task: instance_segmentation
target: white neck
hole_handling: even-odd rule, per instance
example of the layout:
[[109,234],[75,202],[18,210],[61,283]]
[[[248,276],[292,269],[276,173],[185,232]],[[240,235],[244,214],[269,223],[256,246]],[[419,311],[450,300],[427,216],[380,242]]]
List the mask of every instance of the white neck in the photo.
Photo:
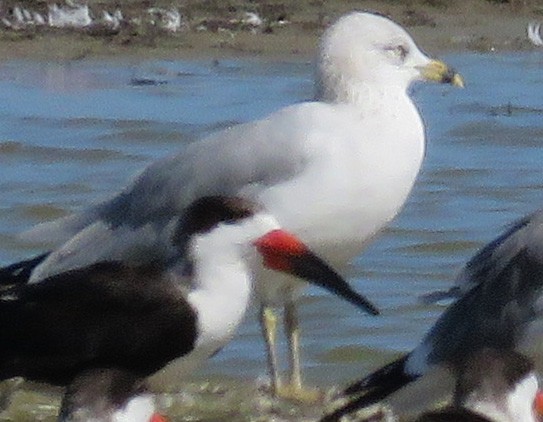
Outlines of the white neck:
[[504,407],[506,403],[497,403],[492,400],[477,400],[476,402],[470,403],[466,403],[465,408],[470,410],[484,417],[489,419],[494,422],[515,422],[511,420]]
[[145,393],[132,397],[122,408],[115,410],[111,409],[112,404],[103,398],[97,397],[96,402],[91,404],[91,406],[78,409],[65,416],[61,416],[59,421],[64,422],[150,422],[152,416],[155,412],[155,404],[153,395],[149,393]]
[[534,403],[538,388],[538,382],[537,377],[533,372],[530,375],[518,383],[514,391],[508,395],[507,405],[512,421],[523,422],[536,422],[537,419],[534,413]]
[[152,416],[155,412],[155,407],[154,398],[151,393],[137,396],[131,399],[124,408],[116,412],[111,422],[149,422]]
[[320,101],[332,103],[343,103],[350,104],[370,110],[383,110],[382,105],[396,102],[399,100],[407,100],[411,102],[407,94],[406,87],[398,85],[385,85],[381,83],[371,83],[367,81],[361,81],[354,78],[347,78],[340,74],[328,73],[322,70],[318,75],[316,89],[316,99]]
[[466,408],[484,416],[496,422],[536,422],[537,420],[534,414],[533,405],[538,386],[537,379],[534,374],[530,374],[528,377],[518,383],[513,391],[508,394],[505,400],[499,400],[495,397],[481,397],[475,394],[468,398],[463,405]]
[[274,219],[263,216],[255,216],[238,224],[224,224],[208,233],[194,238],[191,244],[191,249],[193,256],[195,278],[193,282],[194,290],[188,294],[188,300],[197,310],[199,331],[198,344],[207,343],[215,343],[219,346],[230,340],[243,318],[249,303],[252,290],[252,273],[254,258],[250,242],[278,226]]
[[252,284],[249,267],[244,261],[239,250],[238,253],[218,254],[208,261],[196,263],[194,269],[197,276],[197,287],[188,296],[189,302],[196,308],[198,315],[198,324],[199,332],[198,343],[218,342],[219,346],[230,339],[233,335],[235,330],[242,320],[249,302]]

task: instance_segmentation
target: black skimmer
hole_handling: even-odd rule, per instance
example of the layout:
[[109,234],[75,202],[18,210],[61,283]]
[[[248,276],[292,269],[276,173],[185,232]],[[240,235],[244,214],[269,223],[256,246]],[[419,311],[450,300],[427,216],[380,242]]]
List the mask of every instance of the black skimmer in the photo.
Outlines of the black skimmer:
[[446,408],[426,413],[417,418],[415,422],[512,422],[537,422],[539,414],[536,401],[540,395],[538,391],[538,379],[532,362],[525,356],[515,351],[484,348],[478,351],[463,362],[459,367],[455,368],[456,383],[452,405]]
[[447,296],[459,298],[441,316],[425,337],[419,346],[409,353],[358,381],[346,389],[345,394],[355,397],[350,402],[324,420],[329,421],[337,420],[340,416],[380,401],[418,379],[442,368],[454,368],[466,355],[470,355],[483,348],[520,351],[539,363],[541,354],[538,345],[541,341],[543,274],[543,209],[521,219],[501,235],[481,249],[466,265],[457,280],[457,284],[450,291],[432,296],[438,300]]
[[[190,203],[202,196],[213,194],[232,195],[256,199],[288,230],[297,235],[319,255],[336,267],[345,270],[349,263],[399,212],[413,187],[424,156],[425,142],[424,126],[420,114],[407,92],[414,81],[435,81],[462,86],[462,79],[442,62],[431,59],[419,49],[409,34],[400,26],[382,15],[355,11],[342,17],[326,31],[322,39],[317,65],[316,100],[286,107],[260,120],[231,127],[184,147],[181,152],[152,164],[131,184],[116,196],[71,216],[39,226],[25,235],[27,240],[52,243],[55,249],[30,273],[30,281],[35,282],[68,270],[82,268],[104,260],[131,261],[168,260],[174,253],[169,242],[176,219]],[[296,304],[300,285],[293,277],[280,277],[260,267],[257,292],[262,305],[260,315],[268,352],[268,363],[274,391],[282,396],[303,398]],[[290,350],[290,381],[281,384],[275,340],[276,322],[275,307],[285,308],[285,327]]]
[[[281,229],[275,218],[248,200],[215,196],[201,198],[188,207],[173,225],[170,240],[178,252],[178,259],[126,263],[112,259],[56,274],[34,283],[18,283],[2,291],[0,299],[0,380],[17,376],[31,380],[69,386],[61,413],[61,420],[71,421],[86,420],[105,422],[125,420],[148,422],[149,396],[138,394],[145,378],[177,358],[192,367],[217,352],[231,339],[247,308],[252,290],[252,262],[259,253],[266,268],[295,275],[331,291],[360,307],[374,309],[368,301],[354,292],[345,281],[293,235]],[[141,419],[113,419],[112,413],[133,413],[135,409],[143,409]],[[22,263],[15,277],[44,257]]]

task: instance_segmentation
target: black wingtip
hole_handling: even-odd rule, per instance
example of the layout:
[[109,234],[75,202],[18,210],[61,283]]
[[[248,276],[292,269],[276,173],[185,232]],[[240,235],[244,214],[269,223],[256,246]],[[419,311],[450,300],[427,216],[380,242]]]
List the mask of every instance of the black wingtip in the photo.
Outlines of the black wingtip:
[[394,361],[386,365],[360,380],[352,384],[344,390],[344,394],[351,395],[361,393],[367,390],[371,390],[383,387],[388,385],[392,387],[398,385],[398,389],[415,379],[416,377],[407,373],[405,368],[407,360],[411,355],[407,354]]
[[387,365],[364,378],[352,384],[343,391],[345,395],[351,396],[363,393],[361,396],[354,398],[344,405],[321,418],[320,422],[337,422],[344,416],[377,403],[381,401],[404,386],[415,380],[419,376],[414,376],[405,372],[405,365],[409,355],[404,355],[403,357]]
[[341,418],[348,415],[368,407],[379,402],[384,398],[380,392],[375,391],[376,395],[373,391],[360,397],[351,400],[346,404],[330,413],[322,417],[318,422],[339,422]]

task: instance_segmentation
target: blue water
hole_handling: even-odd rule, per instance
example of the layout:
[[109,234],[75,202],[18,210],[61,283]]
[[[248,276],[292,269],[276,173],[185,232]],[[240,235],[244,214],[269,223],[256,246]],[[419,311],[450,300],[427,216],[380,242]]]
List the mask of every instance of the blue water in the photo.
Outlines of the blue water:
[[[313,288],[301,299],[305,376],[315,383],[345,382],[395,354],[413,347],[444,308],[421,305],[416,298],[425,292],[448,287],[461,266],[483,243],[492,239],[511,221],[543,205],[543,98],[543,56],[537,53],[479,55],[471,53],[443,57],[463,74],[468,86],[463,90],[428,84],[414,86],[413,95],[425,119],[428,138],[426,159],[418,183],[399,218],[357,259],[352,283],[383,309],[383,317],[371,318]],[[16,234],[43,220],[61,216],[115,192],[147,164],[212,131],[231,124],[259,118],[280,107],[312,97],[312,68],[310,63],[249,60],[228,60],[220,61],[155,61],[149,62],[87,61],[64,63],[6,62],[0,66],[0,264],[34,254],[40,250],[17,239]],[[265,374],[263,348],[254,316],[249,316],[236,339],[203,370],[202,374],[225,374],[251,378]],[[156,81],[155,85],[135,86],[131,81],[144,78]]]

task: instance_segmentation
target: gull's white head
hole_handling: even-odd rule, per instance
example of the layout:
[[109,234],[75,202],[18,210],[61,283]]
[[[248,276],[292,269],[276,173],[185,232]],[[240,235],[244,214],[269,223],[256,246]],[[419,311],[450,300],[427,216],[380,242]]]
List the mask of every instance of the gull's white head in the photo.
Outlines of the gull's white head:
[[359,97],[373,91],[398,90],[405,93],[411,83],[417,80],[431,80],[463,86],[463,82],[460,76],[450,69],[442,62],[431,59],[419,49],[409,34],[399,25],[382,15],[366,12],[353,12],[342,17],[326,31],[321,40],[317,70],[317,98],[329,101],[348,101],[359,90]]

